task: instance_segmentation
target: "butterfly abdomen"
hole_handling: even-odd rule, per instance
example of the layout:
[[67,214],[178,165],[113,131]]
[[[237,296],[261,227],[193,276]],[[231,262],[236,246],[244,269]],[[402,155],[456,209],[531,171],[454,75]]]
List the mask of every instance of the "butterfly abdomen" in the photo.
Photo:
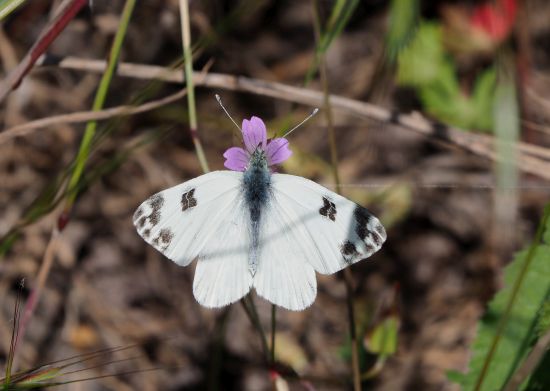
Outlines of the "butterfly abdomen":
[[254,155],[250,162],[249,168],[244,172],[243,179],[243,188],[246,204],[249,212],[251,227],[251,239],[249,253],[249,271],[253,276],[256,272],[260,250],[260,245],[259,240],[262,212],[269,200],[270,192],[270,173],[268,168],[266,162],[261,159],[261,156],[255,159]]

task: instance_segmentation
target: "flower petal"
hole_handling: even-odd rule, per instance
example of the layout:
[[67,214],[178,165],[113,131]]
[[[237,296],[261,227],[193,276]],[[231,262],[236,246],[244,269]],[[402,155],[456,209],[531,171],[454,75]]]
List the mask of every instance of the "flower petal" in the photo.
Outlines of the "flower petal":
[[235,171],[245,171],[247,164],[248,166],[249,158],[247,152],[243,148],[237,147],[232,147],[225,151],[223,155],[225,159],[224,166],[229,169]]
[[260,118],[254,116],[249,120],[243,120],[242,126],[243,140],[247,150],[249,153],[253,153],[261,144],[261,149],[265,150],[267,142],[267,132],[266,127],[264,123]]
[[289,158],[292,154],[292,152],[289,148],[289,143],[287,139],[283,138],[276,138],[271,140],[267,146],[266,154],[267,154],[268,163],[270,166],[281,163]]

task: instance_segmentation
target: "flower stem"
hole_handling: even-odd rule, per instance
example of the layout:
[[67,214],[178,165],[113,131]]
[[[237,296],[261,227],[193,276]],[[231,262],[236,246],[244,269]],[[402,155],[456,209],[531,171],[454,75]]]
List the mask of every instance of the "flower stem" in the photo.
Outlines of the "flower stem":
[[182,32],[182,39],[185,67],[185,77],[188,93],[187,99],[188,105],[190,131],[198,159],[202,169],[206,173],[210,171],[198,133],[198,129],[193,79],[191,37],[189,15],[189,5],[188,0],[179,0]]
[[[330,150],[334,181],[336,185],[336,191],[341,194],[341,188],[338,170],[338,159],[334,126],[330,98],[326,63],[324,53],[316,51],[318,56],[317,61],[319,68],[321,82],[323,90],[323,107],[327,124],[329,139]],[[355,323],[355,318],[353,302],[353,279],[350,268],[343,269],[346,291],[346,299],[349,327],[349,332],[351,341],[352,359],[353,385],[354,391],[361,391],[361,385],[358,350],[358,346]],[[315,37],[318,46],[320,41],[321,33],[320,19],[316,0],[312,0],[313,17]]]
[[252,324],[258,331],[261,340],[262,348],[264,355],[268,362],[270,357],[269,350],[265,333],[261,325],[258,314],[256,309],[255,304],[250,293],[242,299],[241,298],[241,303],[248,317]]

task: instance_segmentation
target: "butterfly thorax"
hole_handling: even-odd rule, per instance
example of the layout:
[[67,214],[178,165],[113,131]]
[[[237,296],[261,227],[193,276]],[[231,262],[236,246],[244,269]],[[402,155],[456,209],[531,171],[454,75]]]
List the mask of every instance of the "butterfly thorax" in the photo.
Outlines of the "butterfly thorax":
[[260,251],[260,242],[259,238],[262,214],[262,210],[264,210],[269,199],[270,173],[265,152],[258,148],[250,158],[249,164],[243,175],[243,188],[245,197],[245,201],[249,212],[251,227],[251,240],[249,252],[249,270],[252,275],[256,273]]

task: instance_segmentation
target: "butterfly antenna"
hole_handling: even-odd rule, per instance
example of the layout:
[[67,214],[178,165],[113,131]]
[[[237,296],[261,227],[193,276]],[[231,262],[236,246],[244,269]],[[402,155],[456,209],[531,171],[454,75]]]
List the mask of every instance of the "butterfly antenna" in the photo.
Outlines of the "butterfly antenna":
[[291,129],[282,136],[284,138],[285,138],[291,133],[302,125],[318,113],[319,109],[317,108],[315,108],[309,116],[308,116],[298,124]]
[[232,117],[224,106],[221,99],[220,95],[216,94],[215,93],[215,97],[221,107],[225,113],[238,129],[241,131],[241,129],[236,122]]

